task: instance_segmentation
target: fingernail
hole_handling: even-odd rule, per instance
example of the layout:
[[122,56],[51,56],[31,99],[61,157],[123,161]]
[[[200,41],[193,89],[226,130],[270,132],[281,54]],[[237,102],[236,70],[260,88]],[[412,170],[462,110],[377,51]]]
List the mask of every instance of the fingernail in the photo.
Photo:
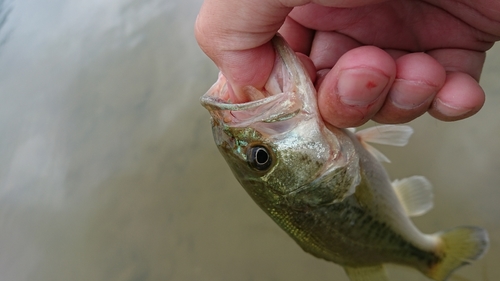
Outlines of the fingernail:
[[434,101],[433,107],[442,114],[449,117],[456,117],[465,115],[469,113],[472,109],[468,108],[453,106],[449,104],[438,98],[437,97]]
[[380,95],[389,82],[389,77],[379,72],[369,69],[361,69],[352,69],[342,70],[339,75],[337,86],[338,94],[342,103],[352,106],[366,106],[374,102]]
[[436,92],[435,87],[430,86],[430,85],[418,82],[401,80],[396,80],[392,86],[388,98],[392,101],[393,105],[400,109],[409,110],[416,108],[431,100],[434,96]]

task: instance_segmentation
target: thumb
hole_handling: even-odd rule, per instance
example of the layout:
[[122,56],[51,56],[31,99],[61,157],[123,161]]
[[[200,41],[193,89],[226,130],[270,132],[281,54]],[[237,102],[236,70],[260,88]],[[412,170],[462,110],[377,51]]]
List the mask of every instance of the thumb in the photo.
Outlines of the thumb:
[[205,0],[196,21],[195,30],[196,39],[202,50],[211,58],[227,79],[232,89],[231,95],[233,102],[245,102],[244,88],[249,85],[261,90],[267,81],[274,65],[274,51],[270,41],[280,28],[293,7],[316,2],[318,4],[326,6],[351,7],[363,5],[369,2],[381,2],[381,0],[283,0]]
[[211,58],[227,79],[233,90],[232,102],[245,102],[243,91],[245,86],[251,85],[259,89],[263,88],[273,68],[275,54],[270,41],[277,32],[292,8],[284,6],[278,1],[271,0],[267,1],[257,0],[206,0],[202,6],[195,25],[195,32],[196,38],[202,50]]

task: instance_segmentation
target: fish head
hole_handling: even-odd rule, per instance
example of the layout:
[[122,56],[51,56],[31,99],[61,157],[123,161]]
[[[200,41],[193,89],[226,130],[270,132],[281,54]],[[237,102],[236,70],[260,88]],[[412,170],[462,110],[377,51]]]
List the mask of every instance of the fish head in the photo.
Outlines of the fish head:
[[315,89],[301,62],[282,38],[276,37],[273,41],[276,52],[275,66],[263,91],[250,87],[246,89],[250,102],[232,103],[227,93],[228,87],[225,77],[220,73],[218,80],[201,99],[202,104],[211,114],[214,139],[220,151],[228,163],[239,182],[256,201],[287,195],[310,184],[335,166],[345,166],[347,159],[341,155],[341,139],[326,128],[318,112]]

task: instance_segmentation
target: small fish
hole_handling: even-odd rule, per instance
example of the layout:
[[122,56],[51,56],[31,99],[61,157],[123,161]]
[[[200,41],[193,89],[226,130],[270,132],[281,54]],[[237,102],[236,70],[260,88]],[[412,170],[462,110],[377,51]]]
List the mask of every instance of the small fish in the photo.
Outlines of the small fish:
[[426,213],[433,206],[431,185],[425,177],[415,176],[392,182],[380,162],[389,160],[368,143],[375,143],[400,146],[405,145],[413,131],[410,127],[399,125],[377,126],[356,132],[352,129],[341,129],[325,124],[319,114],[314,86],[295,54],[281,37],[277,36],[273,40],[277,61],[263,92],[248,86],[246,94],[250,101],[243,103],[232,103],[228,94],[226,80],[223,75],[201,99],[202,105],[210,111],[215,142],[239,182],[258,205],[305,251],[315,256],[342,265],[351,281],[381,281],[388,280],[383,267],[387,262],[413,267],[435,281],[446,280],[454,270],[479,258],[486,252],[489,244],[487,232],[481,228],[466,226],[431,234],[422,234],[408,218]]

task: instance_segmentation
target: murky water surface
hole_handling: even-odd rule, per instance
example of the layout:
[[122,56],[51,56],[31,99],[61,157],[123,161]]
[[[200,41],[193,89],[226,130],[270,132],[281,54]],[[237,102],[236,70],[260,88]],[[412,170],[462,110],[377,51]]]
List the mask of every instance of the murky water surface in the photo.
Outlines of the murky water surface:
[[[0,0],[0,221],[0,279],[9,281],[108,280],[347,280],[341,268],[306,254],[255,205],[233,178],[213,143],[208,114],[199,104],[199,98],[216,78],[217,70],[198,48],[193,37],[193,25],[201,0],[24,0],[12,1]],[[461,122],[443,123],[426,116],[412,123],[416,131],[408,147],[383,150],[394,162],[386,167],[395,179],[417,174],[426,175],[435,185],[435,208],[428,214],[414,221],[423,231],[432,232],[464,224],[478,225],[488,228],[491,238],[491,249],[483,260],[457,272],[452,280],[496,280],[500,273],[500,203],[500,116],[500,46],[489,53],[482,80],[489,99],[480,114]],[[426,280],[420,274],[410,269],[392,266],[389,271],[394,280]]]

